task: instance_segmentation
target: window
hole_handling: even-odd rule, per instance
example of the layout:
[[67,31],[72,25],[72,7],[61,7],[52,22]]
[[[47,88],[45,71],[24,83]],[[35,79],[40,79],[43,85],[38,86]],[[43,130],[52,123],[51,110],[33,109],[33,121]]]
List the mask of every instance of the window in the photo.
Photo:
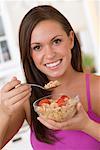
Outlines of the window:
[[1,64],[7,61],[11,60],[10,52],[9,49],[8,44],[6,39],[6,35],[4,29],[2,19],[0,15],[0,64]]

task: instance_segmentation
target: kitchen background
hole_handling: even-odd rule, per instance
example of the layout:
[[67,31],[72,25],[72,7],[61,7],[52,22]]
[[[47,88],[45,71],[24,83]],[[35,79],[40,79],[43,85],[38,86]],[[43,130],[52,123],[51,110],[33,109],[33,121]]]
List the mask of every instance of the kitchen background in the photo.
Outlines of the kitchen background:
[[[18,31],[20,23],[23,17],[32,7],[43,4],[49,4],[55,7],[63,13],[67,18],[72,25],[80,41],[83,54],[83,61],[84,71],[96,73],[98,75],[100,75],[100,0],[0,0],[0,88],[8,81],[13,77],[11,76],[17,76],[17,78],[23,82],[25,81],[24,73],[22,67],[20,59],[20,56],[18,42]],[[32,150],[29,139],[30,137],[30,133],[29,128],[26,122],[25,121],[22,127],[18,133],[3,149],[4,150],[18,150],[18,148],[26,150]]]

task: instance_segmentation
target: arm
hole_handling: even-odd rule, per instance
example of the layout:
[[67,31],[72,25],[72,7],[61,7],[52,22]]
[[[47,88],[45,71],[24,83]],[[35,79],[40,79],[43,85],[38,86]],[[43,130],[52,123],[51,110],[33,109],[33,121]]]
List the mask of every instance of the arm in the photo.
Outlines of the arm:
[[2,116],[0,111],[0,117],[1,115],[0,120],[0,148],[7,144],[18,131],[21,127],[24,121],[25,117],[25,113],[21,107],[20,109],[19,109],[11,116],[10,117],[5,114],[2,114]]
[[5,126],[6,132],[3,132],[3,136],[2,147],[6,145],[14,136],[19,130],[21,127],[25,119],[25,113],[21,107],[20,109],[16,110],[13,114],[8,121],[9,122],[5,122]]
[[4,136],[8,128],[9,117],[8,117],[4,114],[2,114],[1,109],[0,107],[0,150],[1,148]]
[[[25,112],[23,107],[23,103],[30,97],[31,91],[29,86],[23,84],[23,85],[18,86],[20,82],[15,78],[14,79],[6,84],[0,91],[0,148],[1,148],[16,134],[22,125],[25,118]],[[18,88],[15,88],[16,87]]]

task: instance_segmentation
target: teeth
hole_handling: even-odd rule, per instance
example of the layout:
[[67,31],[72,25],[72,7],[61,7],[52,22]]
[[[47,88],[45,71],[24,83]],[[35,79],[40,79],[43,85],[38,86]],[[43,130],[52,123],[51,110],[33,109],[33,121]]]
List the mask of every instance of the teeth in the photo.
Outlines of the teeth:
[[59,60],[53,63],[49,63],[45,65],[48,67],[54,67],[60,64],[61,60]]

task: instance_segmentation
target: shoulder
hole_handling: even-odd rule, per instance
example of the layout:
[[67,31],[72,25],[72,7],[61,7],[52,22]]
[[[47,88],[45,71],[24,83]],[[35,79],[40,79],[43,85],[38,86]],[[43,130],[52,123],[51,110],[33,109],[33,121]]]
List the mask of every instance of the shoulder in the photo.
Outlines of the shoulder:
[[100,76],[94,74],[90,74],[90,87],[91,97],[92,105],[94,112],[98,115],[100,115]]
[[100,83],[100,75],[92,74],[90,74],[90,78],[94,81],[99,81]]
[[91,87],[94,91],[96,95],[100,96],[99,91],[100,93],[100,76],[94,74],[90,74],[90,85]]

